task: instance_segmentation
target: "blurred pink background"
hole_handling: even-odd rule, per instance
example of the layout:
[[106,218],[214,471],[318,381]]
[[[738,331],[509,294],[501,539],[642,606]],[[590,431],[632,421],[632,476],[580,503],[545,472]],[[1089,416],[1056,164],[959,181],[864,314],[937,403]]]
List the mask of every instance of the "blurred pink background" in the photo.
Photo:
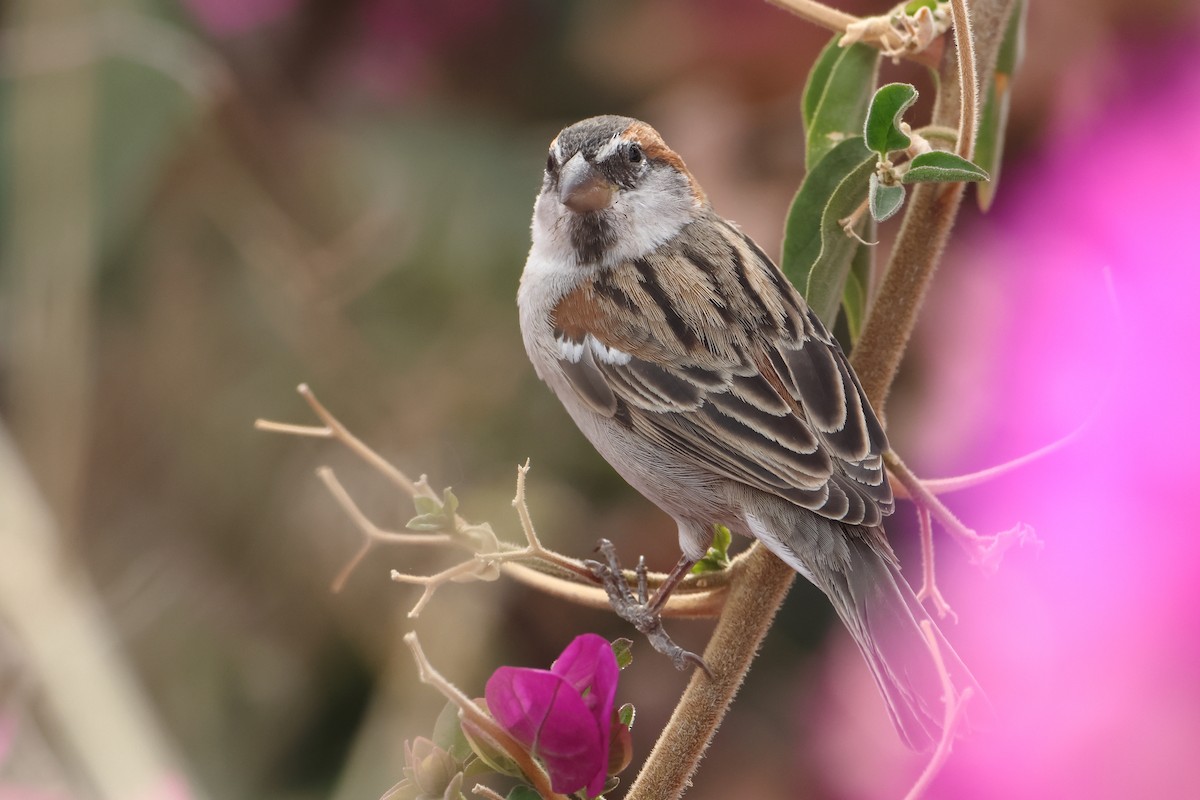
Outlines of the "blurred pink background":
[[[1191,796],[1200,784],[1200,672],[1200,529],[1193,510],[1200,487],[1200,437],[1194,416],[1200,404],[1200,261],[1189,241],[1197,221],[1190,182],[1179,177],[1177,163],[1200,134],[1200,76],[1179,53],[1128,56],[1122,64],[1132,73],[1154,63],[1178,68],[1153,84],[1135,81],[1105,93],[1092,119],[1054,136],[1043,152],[1006,177],[1003,200],[995,213],[966,232],[946,258],[945,274],[924,329],[929,339],[965,337],[946,348],[960,356],[930,367],[930,400],[912,411],[913,447],[921,447],[921,431],[955,426],[970,444],[948,460],[978,468],[1035,450],[1088,421],[1079,438],[1038,463],[968,493],[954,505],[965,520],[985,531],[1001,530],[1019,520],[1035,525],[1044,547],[1010,551],[995,577],[958,564],[942,584],[962,617],[950,636],[961,644],[998,713],[996,725],[959,745],[931,796],[986,798],[1118,798]],[[844,731],[846,693],[836,687],[808,746],[828,759],[826,777],[839,797],[896,797],[915,768],[886,735],[874,742],[882,758],[863,752],[863,730]],[[843,648],[830,668],[858,674],[852,649]],[[956,559],[955,546],[943,538],[940,552]],[[857,709],[875,730],[874,709]],[[886,765],[878,771],[853,768],[866,762]]]
[[[39,652],[65,667],[77,718],[105,720],[114,769],[144,761],[168,771],[144,796],[279,800],[375,798],[400,778],[404,739],[428,734],[442,701],[418,681],[400,635],[414,628],[445,675],[475,696],[497,665],[544,666],[578,633],[631,634],[609,614],[565,608],[510,582],[444,588],[415,623],[404,616],[419,592],[388,581],[388,569],[428,573],[446,565],[446,555],[395,548],[373,554],[338,595],[328,585],[357,544],[355,531],[312,473],[329,463],[378,525],[400,528],[413,512],[382,480],[333,445],[253,432],[255,417],[312,422],[293,388],[303,380],[362,438],[410,473],[456,490],[464,515],[514,539],[513,466],[530,457],[529,503],[549,545],[583,557],[602,534],[661,569],[678,557],[671,522],[621,483],[585,443],[524,360],[513,301],[546,144],[563,125],[596,113],[626,113],[651,121],[684,156],[718,209],[777,254],[785,211],[804,173],[799,98],[809,66],[829,35],[765,3],[746,0],[476,0],[444,4],[380,0],[100,0],[16,0],[4,6],[0,77],[0,417],[27,488],[8,494],[45,511],[46,576],[24,561],[34,529],[0,502],[0,609],[0,798],[74,800],[108,795],[67,735]],[[955,512],[983,533],[1029,522],[1044,546],[1010,551],[994,576],[970,567],[959,547],[936,530],[941,587],[961,618],[946,631],[990,695],[997,723],[957,745],[930,798],[1190,797],[1200,783],[1200,527],[1194,522],[1200,323],[1191,154],[1200,138],[1200,79],[1193,64],[1200,9],[1186,0],[1032,3],[1026,61],[1015,82],[1005,171],[992,212],[981,216],[969,197],[887,412],[892,442],[919,474],[938,477],[978,470],[1038,448],[1091,421],[1069,446],[996,482],[946,498]],[[861,659],[815,589],[796,586],[688,798],[886,798],[902,796],[925,762],[901,748]],[[636,703],[635,766],[650,748],[686,679],[639,647],[616,700]],[[33,647],[60,592],[74,593],[122,691],[113,695],[79,652]],[[915,584],[920,573],[912,509],[903,503],[887,526]],[[882,79],[913,81],[924,94],[912,117],[926,116],[932,88],[919,68],[884,64]],[[699,649],[711,626],[678,622],[683,644]],[[850,13],[881,13],[888,3],[836,3]],[[144,749],[116,723],[133,721],[151,738]]]

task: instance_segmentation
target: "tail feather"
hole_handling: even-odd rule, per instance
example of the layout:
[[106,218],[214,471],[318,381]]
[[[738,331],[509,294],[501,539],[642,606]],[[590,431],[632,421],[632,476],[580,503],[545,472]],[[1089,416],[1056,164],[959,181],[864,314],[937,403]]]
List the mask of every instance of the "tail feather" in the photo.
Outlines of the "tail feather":
[[881,530],[838,525],[849,550],[848,558],[820,559],[824,568],[817,570],[796,552],[804,538],[784,544],[774,537],[761,537],[770,549],[811,580],[828,595],[836,611],[861,650],[880,689],[897,730],[908,746],[918,751],[933,748],[942,737],[946,711],[943,682],[919,623],[929,620],[945,667],[957,694],[970,687],[975,698],[970,705],[976,710],[969,722],[977,721],[979,705],[987,703],[977,682],[930,617],[903,576]]

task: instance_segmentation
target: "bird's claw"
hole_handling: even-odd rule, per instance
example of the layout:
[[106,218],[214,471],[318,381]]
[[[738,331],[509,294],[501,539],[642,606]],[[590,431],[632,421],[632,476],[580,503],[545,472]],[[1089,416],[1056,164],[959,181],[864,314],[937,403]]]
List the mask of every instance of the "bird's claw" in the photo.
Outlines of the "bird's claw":
[[627,580],[612,542],[603,538],[598,544],[597,549],[603,557],[603,562],[589,560],[584,562],[605,589],[611,606],[618,616],[631,624],[646,637],[656,651],[670,658],[676,669],[683,671],[690,665],[701,669],[707,676],[712,677],[711,671],[700,656],[677,645],[666,632],[663,626],[660,604],[648,598],[647,572],[644,560],[640,558],[636,572],[636,595]]

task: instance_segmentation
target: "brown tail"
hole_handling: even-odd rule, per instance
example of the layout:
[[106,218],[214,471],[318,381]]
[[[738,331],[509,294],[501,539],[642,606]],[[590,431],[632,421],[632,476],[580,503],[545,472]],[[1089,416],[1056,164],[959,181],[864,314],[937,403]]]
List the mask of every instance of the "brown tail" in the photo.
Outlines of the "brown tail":
[[[928,750],[940,740],[945,718],[944,690],[941,677],[920,626],[921,621],[932,621],[903,576],[880,531],[849,527],[846,540],[850,547],[849,569],[845,572],[824,576],[830,584],[823,587],[862,652],[885,699],[894,724],[907,745],[916,750]],[[971,686],[974,699],[971,703],[976,709],[987,704],[979,685],[934,623],[933,629],[941,656],[957,693]]]

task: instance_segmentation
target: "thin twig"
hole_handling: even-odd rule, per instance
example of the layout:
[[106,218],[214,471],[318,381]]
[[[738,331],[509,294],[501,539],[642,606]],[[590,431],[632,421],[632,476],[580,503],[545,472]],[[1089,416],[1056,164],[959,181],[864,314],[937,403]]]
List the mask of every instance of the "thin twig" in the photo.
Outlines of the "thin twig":
[[507,561],[542,561],[579,578],[588,583],[595,584],[596,579],[589,569],[580,561],[567,557],[545,548],[541,543],[536,533],[525,499],[525,477],[530,468],[528,459],[523,465],[519,465],[517,469],[516,492],[512,504],[518,515],[527,543],[526,548],[476,554],[478,558],[500,563]]
[[364,537],[359,549],[343,567],[333,581],[331,586],[332,592],[339,593],[354,570],[377,545],[387,544],[438,545],[454,545],[460,543],[449,535],[436,533],[401,533],[381,529],[368,519],[337,478],[333,470],[328,467],[322,467],[317,470],[317,474],[336,501]]
[[975,48],[969,13],[966,0],[950,0],[953,20],[953,28],[956,47],[961,95],[960,114],[956,151],[958,155],[967,160],[972,159],[975,143],[975,132],[978,114],[978,80],[975,56]]
[[1040,544],[1032,527],[1020,522],[1012,528],[993,535],[982,536],[967,526],[934,495],[925,487],[924,483],[913,474],[894,451],[889,450],[884,455],[884,460],[890,472],[906,490],[912,501],[926,508],[966,550],[974,563],[994,570],[998,566],[1004,552],[1014,544]]
[[943,495],[975,487],[999,478],[1009,473],[1043,458],[1061,449],[1074,440],[1090,425],[1090,420],[1082,424],[1073,431],[1060,439],[1022,456],[992,467],[963,475],[937,479],[921,479],[922,484],[933,495]]
[[814,0],[769,0],[767,1],[794,14],[812,23],[831,31],[844,33],[851,24],[859,21],[858,17],[825,5]]
[[[513,501],[528,545],[524,548],[498,541],[487,526],[471,525],[455,514],[452,529],[467,536],[434,533],[410,534],[382,530],[368,519],[327,466],[317,472],[333,496],[363,535],[363,542],[333,580],[333,590],[338,592],[373,548],[380,544],[447,544],[464,548],[472,533],[486,532],[484,551],[476,553],[474,561],[481,578],[491,580],[497,567],[517,580],[540,591],[586,607],[609,609],[609,598],[583,563],[545,548],[539,540],[525,501],[525,476],[530,466],[518,466],[517,491]],[[306,384],[297,388],[324,426],[308,426],[257,419],[255,429],[282,434],[331,439],[342,443],[372,467],[376,468],[409,495],[439,499],[423,477],[415,482],[355,436],[316,398]],[[686,579],[662,610],[663,617],[712,618],[721,612],[729,583],[734,579],[739,559],[735,558],[729,569]],[[432,593],[424,576],[405,576],[402,581],[426,583],[427,590],[414,610],[419,612]],[[658,586],[667,575],[653,572],[648,577],[650,586]],[[456,576],[472,572],[465,567]]]
[[771,3],[825,29],[838,33],[846,34],[840,44],[844,47],[857,41],[880,50],[893,58],[904,58],[933,67],[941,59],[941,51],[936,42],[928,48],[910,48],[908,38],[890,23],[894,11],[880,17],[860,18],[813,0],[767,0]]
[[935,568],[935,550],[932,537],[932,522],[929,509],[920,504],[916,508],[918,518],[922,557],[922,584],[916,595],[918,602],[930,601],[941,619],[949,615],[956,624],[959,618],[941,593],[936,583]]
[[421,682],[433,687],[457,707],[461,718],[485,733],[510,758],[519,765],[524,775],[545,800],[569,800],[551,789],[549,777],[544,770],[521,745],[497,724],[495,720],[466,695],[442,676],[432,665],[423,651],[415,632],[409,632],[402,638],[413,653]]
[[472,793],[482,797],[486,800],[506,800],[503,796],[488,787],[481,784],[477,784],[472,788]]
[[944,715],[942,736],[928,764],[906,796],[904,800],[918,800],[940,770],[951,753],[964,707],[973,695],[972,687],[966,687],[960,695],[956,695],[951,678],[945,666],[932,622],[928,620],[922,620],[920,624],[927,646],[936,665],[943,686]]
[[461,562],[429,576],[406,574],[393,569],[389,575],[393,582],[422,585],[424,589],[422,595],[407,616],[411,619],[417,618],[439,587],[449,582],[461,582],[465,580],[495,580],[499,571],[495,568],[489,568],[488,564],[474,559]]

